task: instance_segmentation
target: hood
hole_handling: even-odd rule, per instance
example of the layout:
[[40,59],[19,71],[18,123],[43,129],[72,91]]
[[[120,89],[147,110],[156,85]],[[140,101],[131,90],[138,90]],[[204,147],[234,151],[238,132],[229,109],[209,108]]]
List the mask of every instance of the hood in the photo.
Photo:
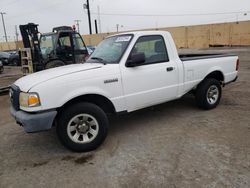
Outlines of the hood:
[[21,90],[21,91],[28,92],[31,88],[40,83],[56,78],[66,75],[78,72],[81,72],[89,70],[101,68],[104,65],[93,63],[87,63],[83,64],[75,64],[59,67],[53,68],[35,73],[25,76],[17,80],[14,84],[18,86]]

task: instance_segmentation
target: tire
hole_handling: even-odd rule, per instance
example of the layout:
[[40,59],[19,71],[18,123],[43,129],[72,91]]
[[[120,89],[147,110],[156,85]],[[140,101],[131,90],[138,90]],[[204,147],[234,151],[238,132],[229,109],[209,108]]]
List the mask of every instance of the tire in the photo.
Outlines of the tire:
[[0,74],[2,74],[4,70],[4,67],[0,67]]
[[215,79],[211,78],[210,78],[203,80],[198,86],[196,90],[196,102],[198,106],[199,107],[206,110],[209,110],[214,108],[219,104],[222,92],[221,85],[219,81]]
[[59,60],[55,60],[48,62],[45,67],[45,69],[56,68],[54,67],[64,66],[65,65],[63,61]]
[[19,64],[17,59],[14,59],[12,62],[13,67],[14,66],[18,66]]
[[73,151],[80,152],[85,152],[90,151],[95,149],[102,144],[106,137],[108,132],[108,119],[106,115],[102,109],[96,105],[91,103],[81,102],[83,103],[77,103],[70,106],[63,110],[59,115],[56,128],[57,134],[62,144],[67,148]]

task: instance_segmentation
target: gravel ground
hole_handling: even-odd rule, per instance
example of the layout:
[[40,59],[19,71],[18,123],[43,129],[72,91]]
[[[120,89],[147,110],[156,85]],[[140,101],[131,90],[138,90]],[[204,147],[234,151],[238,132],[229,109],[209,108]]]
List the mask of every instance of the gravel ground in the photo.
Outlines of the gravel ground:
[[4,70],[2,74],[0,74],[0,88],[2,87],[6,87],[13,83],[16,80],[22,76],[21,67],[8,66],[4,66]]
[[110,132],[104,144],[95,151],[87,153],[73,153],[64,148],[59,142],[55,134],[55,130],[33,134],[26,134],[15,122],[10,116],[8,96],[0,96],[0,187],[132,187],[210,187],[241,187],[250,187],[250,48],[238,48],[218,49],[212,51],[232,52],[238,54],[241,60],[241,66],[238,81],[225,87],[220,105],[216,109],[209,111],[203,111],[197,108],[192,95],[186,95],[182,99],[142,110],[130,114],[110,118]]

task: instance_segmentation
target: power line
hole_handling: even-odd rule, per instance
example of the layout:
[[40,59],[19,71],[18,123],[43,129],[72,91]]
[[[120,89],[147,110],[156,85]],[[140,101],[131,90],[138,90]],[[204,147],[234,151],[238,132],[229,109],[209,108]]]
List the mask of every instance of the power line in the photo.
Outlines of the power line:
[[232,22],[234,18],[235,20],[236,17],[235,16],[231,16],[229,17],[218,19],[214,19],[209,21],[214,23],[215,21],[215,23],[220,22]]
[[130,14],[114,13],[99,13],[93,12],[91,13],[96,15],[100,14],[98,15],[111,16],[126,16],[143,17],[166,17],[170,16],[168,17],[187,16],[200,16],[217,15],[223,15],[236,14],[245,13],[249,13],[250,11],[238,11],[236,12],[223,12],[207,13],[199,13],[183,14]]

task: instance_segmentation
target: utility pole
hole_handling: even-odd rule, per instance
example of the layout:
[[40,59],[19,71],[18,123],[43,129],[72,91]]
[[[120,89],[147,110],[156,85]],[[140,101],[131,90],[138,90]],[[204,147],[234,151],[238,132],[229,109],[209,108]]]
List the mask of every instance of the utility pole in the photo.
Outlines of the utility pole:
[[239,24],[239,16],[237,12],[236,19],[236,24]]
[[95,31],[97,35],[98,33],[97,20],[95,18],[94,22],[95,20]]
[[78,33],[80,33],[79,24],[80,21],[81,23],[81,20],[74,20],[76,23]]
[[102,32],[101,29],[101,25],[100,12],[100,6],[99,5],[97,6],[98,12],[98,20],[99,32],[101,33]]
[[4,30],[5,38],[6,42],[8,42],[6,30],[5,25],[4,19],[3,15],[7,13],[3,12],[0,12],[2,20]]
[[18,49],[18,36],[19,36],[18,32],[17,25],[15,25],[15,32],[16,38],[15,36],[16,44],[16,52]]
[[18,43],[18,36],[19,36],[18,32],[17,25],[15,25],[15,30],[16,40]]
[[90,36],[92,33],[91,20],[90,8],[89,4],[89,0],[86,1],[86,4],[83,5],[83,8],[86,9],[87,9],[88,16],[89,28]]
[[119,31],[119,24],[116,24],[116,30],[118,34]]
[[116,24],[116,28],[117,34],[119,31],[119,27],[123,28],[123,25]]

